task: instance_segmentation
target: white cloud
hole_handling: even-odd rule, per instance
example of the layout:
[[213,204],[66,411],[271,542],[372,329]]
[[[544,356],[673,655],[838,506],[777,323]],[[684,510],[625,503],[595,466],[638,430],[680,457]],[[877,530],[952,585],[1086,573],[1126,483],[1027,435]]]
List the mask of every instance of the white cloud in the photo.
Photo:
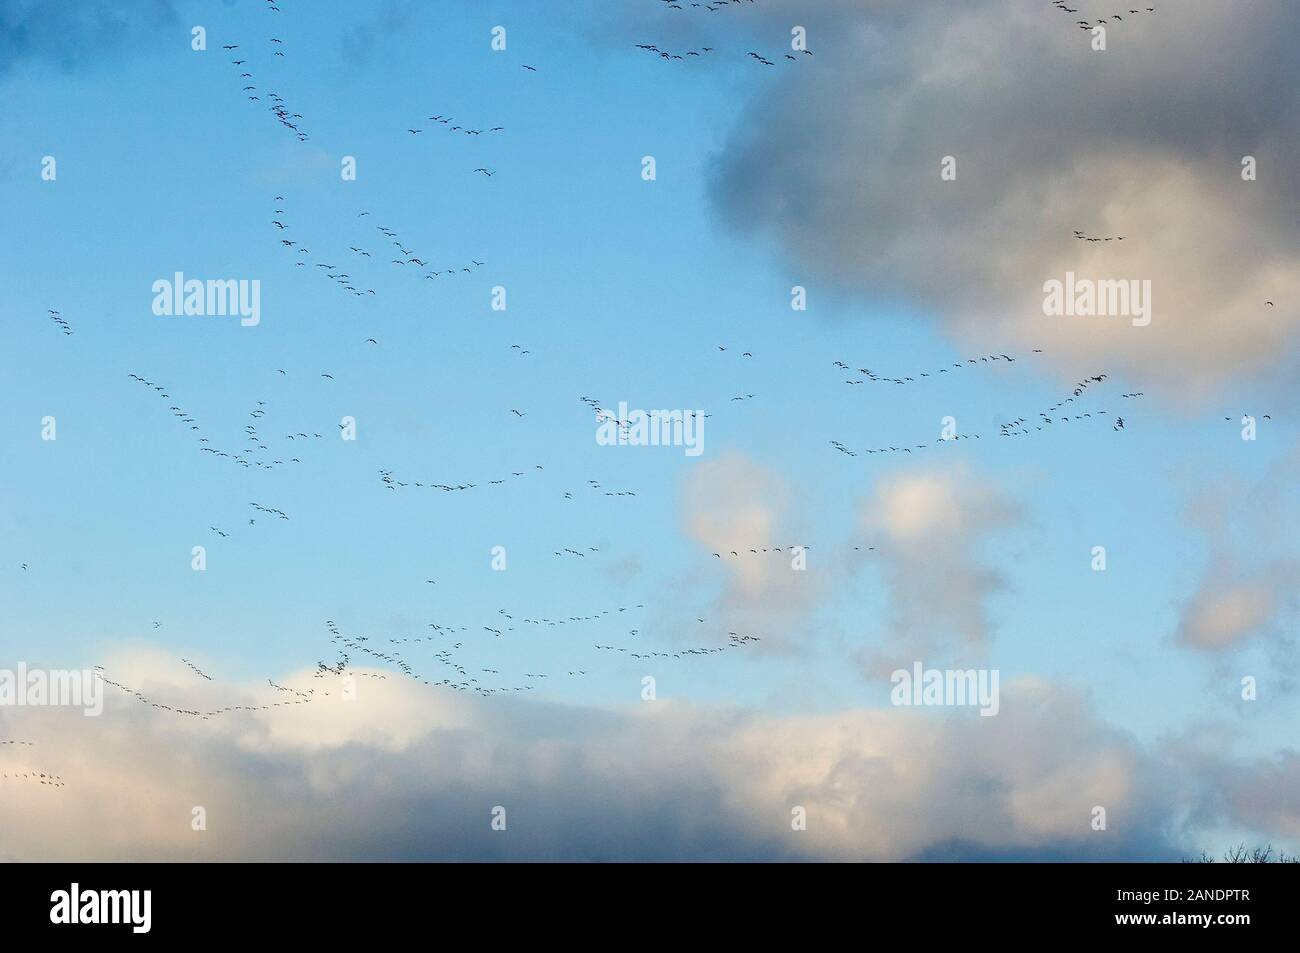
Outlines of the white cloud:
[[[699,560],[724,574],[725,583],[707,611],[728,631],[760,635],[759,649],[778,648],[807,632],[811,614],[826,583],[820,550],[806,551],[806,569],[796,569],[792,546],[812,543],[794,535],[791,490],[779,476],[739,452],[732,451],[693,467],[683,490],[682,507],[686,533],[703,546]],[[681,621],[681,627],[689,631],[689,622]],[[686,619],[690,609],[682,607]]]
[[1019,512],[999,491],[968,470],[956,469],[905,472],[882,481],[864,507],[863,522],[866,538],[875,541],[876,556],[887,590],[891,614],[885,644],[861,653],[867,668],[878,676],[917,659],[934,665],[943,660],[966,662],[986,649],[991,639],[988,599],[1007,585],[1002,574],[982,550],[999,533],[1019,523]]
[[1194,648],[1212,651],[1229,649],[1266,630],[1284,605],[1281,587],[1293,588],[1300,578],[1296,573],[1290,573],[1281,579],[1236,579],[1219,574],[1223,567],[1217,567],[1207,572],[1200,585],[1185,604],[1180,618],[1177,639],[1183,644]]
[[[916,709],[853,710],[818,716],[784,717],[666,703],[621,710],[575,708],[507,699],[488,702],[422,686],[389,673],[389,680],[364,683],[356,703],[329,697],[303,706],[225,715],[203,723],[144,705],[116,692],[101,719],[49,708],[2,713],[0,737],[29,737],[35,747],[0,753],[6,769],[31,767],[59,774],[67,786],[53,789],[8,780],[0,838],[18,859],[756,859],[896,859],[951,856],[1166,857],[1176,849],[1166,840],[1176,809],[1154,756],[1100,721],[1083,698],[1062,685],[1033,681],[1004,685],[1000,715]],[[158,702],[199,708],[194,675],[145,655],[117,659],[109,673],[131,670]],[[198,685],[227,704],[277,700],[280,694],[266,686]],[[1294,809],[1270,807],[1270,830],[1295,825]],[[320,689],[322,681],[304,672],[276,680],[290,687]],[[1108,832],[1094,832],[1088,824],[1095,804],[1107,807]],[[197,804],[207,809],[208,831],[191,831],[191,810]],[[490,831],[491,808],[507,808],[507,832]],[[808,830],[791,831],[791,808],[807,809]]]
[[[1256,480],[1239,480],[1216,472],[1213,481],[1192,499],[1186,511],[1190,523],[1206,537],[1210,558],[1196,585],[1180,605],[1175,639],[1183,646],[1212,653],[1231,652],[1258,638],[1269,639],[1276,663],[1287,673],[1294,670],[1294,621],[1300,617],[1300,561],[1293,530],[1297,518],[1294,488],[1300,469],[1300,444],[1295,444]],[[1241,447],[1253,449],[1256,445],[1242,440]]]

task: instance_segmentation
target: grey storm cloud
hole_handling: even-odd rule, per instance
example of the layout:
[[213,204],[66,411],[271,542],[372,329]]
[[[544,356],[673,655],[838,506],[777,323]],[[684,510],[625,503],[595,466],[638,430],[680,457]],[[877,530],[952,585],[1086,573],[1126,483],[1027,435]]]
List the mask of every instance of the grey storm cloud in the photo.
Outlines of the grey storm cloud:
[[[1157,12],[1110,25],[1104,53],[1071,21],[1114,11],[1080,0],[1081,13],[1068,16],[1043,3],[852,2],[776,3],[746,22],[751,43],[788,44],[790,24],[805,24],[816,60],[755,73],[755,90],[717,159],[711,194],[725,222],[740,234],[768,237],[782,251],[793,280],[886,301],[897,296],[921,301],[957,339],[1042,345],[1064,375],[1114,367],[1156,384],[1173,403],[1196,402],[1231,380],[1271,370],[1281,380],[1298,365],[1294,337],[1300,321],[1300,182],[1294,172],[1300,137],[1300,20],[1289,0],[1263,0],[1246,6],[1210,3],[1156,4]],[[1152,280],[1153,322],[1142,329],[1124,319],[1045,317],[1043,283],[1070,270],[1084,277]],[[1125,242],[1087,243],[1072,237],[1075,228],[1093,236],[1125,235]],[[1242,180],[1242,157],[1256,159],[1258,180]],[[940,180],[944,156],[956,159],[956,181]]]

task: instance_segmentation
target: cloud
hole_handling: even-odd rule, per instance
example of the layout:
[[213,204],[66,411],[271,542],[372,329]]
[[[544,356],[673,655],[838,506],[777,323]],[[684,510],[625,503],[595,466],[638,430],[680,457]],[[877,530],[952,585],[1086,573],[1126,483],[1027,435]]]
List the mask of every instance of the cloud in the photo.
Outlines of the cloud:
[[[740,233],[771,236],[802,284],[821,282],[880,301],[896,296],[921,302],[959,340],[1043,347],[1064,376],[1121,369],[1174,401],[1197,401],[1231,380],[1296,370],[1295,334],[1300,322],[1300,225],[1294,215],[1300,186],[1290,171],[1300,131],[1299,23],[1287,0],[1262,0],[1245,11],[1221,4],[1185,4],[1111,26],[1107,52],[1092,52],[1086,34],[1048,5],[877,1],[858,3],[780,4],[754,33],[772,38],[781,23],[807,23],[815,58],[783,68],[774,84],[760,86],[720,155],[711,194],[725,221]],[[1047,317],[1042,313],[1043,283],[1068,271],[1082,277],[1151,280],[1153,311],[1150,327],[1133,327],[1126,318]],[[1125,242],[1089,243],[1073,238],[1074,228],[1095,236],[1125,235]],[[1258,180],[1242,181],[1241,159],[1256,157]],[[957,180],[940,180],[943,156],[956,158]]]
[[1282,631],[1280,615],[1295,600],[1286,598],[1300,583],[1300,572],[1293,566],[1276,562],[1263,577],[1243,578],[1236,576],[1230,567],[1218,563],[1205,573],[1199,585],[1184,605],[1178,623],[1177,640],[1185,646],[1208,651],[1220,651],[1237,647],[1252,636]]
[[823,590],[824,578],[818,568],[819,552],[807,549],[804,569],[796,569],[796,555],[789,548],[807,543],[790,530],[792,499],[791,490],[779,476],[741,453],[732,451],[693,467],[683,489],[682,506],[686,534],[703,545],[701,556],[726,575],[723,588],[714,600],[711,612],[729,631],[760,635],[765,649],[781,646],[808,628],[810,614]]
[[1285,837],[1300,839],[1300,753],[1289,750],[1257,763],[1229,766],[1217,774],[1223,786],[1221,800],[1225,815],[1233,822],[1252,830],[1267,830]]
[[[1254,481],[1245,481],[1220,474],[1189,502],[1186,515],[1192,526],[1205,536],[1209,551],[1208,563],[1195,586],[1180,605],[1175,638],[1180,645],[1210,653],[1235,651],[1254,639],[1269,639],[1277,663],[1286,671],[1294,670],[1294,622],[1300,612],[1300,565],[1292,529],[1297,518],[1293,489],[1300,474],[1300,444],[1295,444]],[[1241,440],[1240,447],[1247,453],[1257,444]]]
[[368,8],[363,11],[365,19],[348,27],[341,40],[339,47],[341,58],[352,69],[366,69],[384,57],[388,42],[395,34],[410,28],[411,12],[410,8],[393,0],[386,0],[379,9]]
[[[712,551],[727,555],[734,551],[750,555],[749,549],[786,545],[775,537],[790,494],[780,478],[742,454],[732,451],[715,460],[702,463],[691,470],[684,492],[685,521],[688,534]],[[777,576],[773,561],[736,557],[722,562],[733,582],[738,597],[752,597],[761,594]]]
[[[1009,856],[1164,859],[1181,850],[1175,789],[1160,758],[1101,721],[1083,696],[1063,685],[1031,680],[1004,685],[1000,715],[983,719],[973,711],[887,708],[795,717],[659,702],[622,709],[579,708],[513,699],[487,701],[422,686],[389,671],[387,680],[360,679],[355,702],[327,696],[313,702],[198,721],[155,709],[116,691],[100,719],[52,708],[0,712],[0,737],[30,738],[35,747],[0,752],[6,770],[36,768],[61,775],[67,786],[53,789],[8,780],[0,837],[10,855],[24,860],[425,859],[481,860],[894,859]],[[185,707],[275,701],[285,696],[266,686],[203,683],[177,663],[145,651],[112,659],[108,674],[160,702]],[[1281,798],[1259,814],[1270,832],[1296,828],[1295,805]],[[275,681],[302,691],[337,687],[301,672]],[[490,830],[491,811],[506,808],[507,831]],[[1090,829],[1095,805],[1107,810],[1107,831]],[[193,807],[206,808],[207,831],[191,830]],[[807,831],[791,830],[792,808],[807,810]]]
[[[112,0],[82,0],[76,3],[47,3],[40,0],[0,0],[0,80],[26,62],[42,63],[65,73],[78,73],[116,56],[166,27],[178,27],[180,22],[174,4],[168,0],[151,0],[126,6]],[[189,45],[189,33],[187,28],[175,41]]]
[[987,600],[1006,586],[1003,574],[987,562],[982,551],[987,542],[1020,520],[1019,510],[996,489],[965,469],[911,471],[881,481],[863,508],[865,538],[875,540],[876,556],[887,590],[891,614],[885,644],[860,656],[869,669],[880,675],[917,659],[935,665],[942,659],[965,661],[987,648],[991,637]]

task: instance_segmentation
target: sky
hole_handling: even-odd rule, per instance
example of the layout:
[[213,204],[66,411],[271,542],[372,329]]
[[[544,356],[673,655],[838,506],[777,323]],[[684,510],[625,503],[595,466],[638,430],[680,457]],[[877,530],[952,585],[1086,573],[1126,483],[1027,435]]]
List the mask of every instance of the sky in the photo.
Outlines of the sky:
[[[103,671],[105,712],[1,706],[0,755],[0,857],[19,860],[1170,860],[1243,842],[1300,850],[1297,660],[1300,261],[1298,16],[1284,0],[1237,6],[1187,0],[1112,19],[1114,4],[913,0],[757,0],[751,4],[251,1],[51,4],[0,0],[0,270],[6,347],[0,350],[0,666]],[[914,665],[999,673],[999,710],[893,704],[891,673]],[[175,275],[259,282],[260,318],[154,313],[154,282]],[[1151,283],[1151,317],[1045,314],[1044,283],[1067,275]],[[702,447],[601,445],[596,412],[620,407],[700,414]]]

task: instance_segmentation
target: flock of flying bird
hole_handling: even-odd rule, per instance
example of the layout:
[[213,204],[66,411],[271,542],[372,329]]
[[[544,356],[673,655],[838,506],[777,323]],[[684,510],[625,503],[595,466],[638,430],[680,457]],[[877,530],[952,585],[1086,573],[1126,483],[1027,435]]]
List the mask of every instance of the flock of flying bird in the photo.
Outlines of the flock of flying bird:
[[735,6],[742,6],[746,4],[755,4],[757,0],[709,0],[709,2],[695,2],[695,0],[689,0],[684,4],[679,0],[660,0],[668,10],[683,11],[690,9],[708,12],[715,12]]
[[71,336],[74,332],[70,325],[57,311],[49,310],[50,320],[57,325],[65,336]]
[[[354,265],[342,265],[337,262],[314,261],[310,250],[296,233],[292,232],[283,207],[275,207],[271,225],[277,229],[281,247],[295,256],[295,267],[306,267],[310,264],[345,293],[360,298],[378,295],[374,287],[358,287],[355,282],[359,280],[344,268],[370,267],[364,260],[369,259],[372,264],[384,260],[375,256],[397,255],[387,260],[392,265],[419,273],[426,281],[472,274],[486,263],[473,258],[433,267],[429,256],[410,247],[395,230],[385,225],[375,224],[375,230],[397,251],[393,252],[373,252],[359,244],[348,244],[348,254],[353,256]],[[284,196],[278,195],[273,198],[277,206],[284,205]],[[369,217],[372,213],[364,210],[357,214],[358,219]],[[348,241],[362,243],[364,239],[354,237]],[[377,343],[373,338],[366,343]]]
[[[459,132],[467,136],[477,136],[485,134],[491,134],[505,131],[504,127],[474,128],[463,125],[452,117],[439,114],[427,117],[427,121],[439,124],[449,133]],[[407,127],[407,133],[414,135],[418,135],[424,132],[424,128],[416,129]]]
[[[66,783],[61,776],[51,773],[31,769],[25,770],[6,770],[0,770],[0,781],[26,781],[54,788],[65,787]],[[35,747],[34,743],[29,741],[9,740],[0,740],[0,748],[7,747],[11,750]]]
[[[975,358],[969,358],[940,367],[932,367],[928,371],[914,372],[914,376],[893,377],[877,375],[868,368],[862,367],[854,368],[841,360],[834,361],[833,366],[842,371],[856,370],[863,377],[856,379],[845,379],[844,383],[851,386],[871,382],[904,385],[915,383],[924,378],[934,377],[978,365],[1002,362],[1014,363],[1017,359],[1000,353],[995,355],[986,355]],[[1042,353],[1042,349],[1034,349],[1033,353]]]
[[[66,782],[59,775],[33,770],[7,770],[0,770],[0,780],[9,781],[27,781],[55,788],[65,786]],[[35,746],[33,742],[16,740],[0,740],[0,748],[7,747],[12,750],[23,748],[30,748]]]
[[[691,49],[678,53],[662,49],[656,44],[635,44],[636,48],[648,53],[663,61],[687,61],[689,57],[706,57],[715,52],[715,47],[702,46],[698,49]],[[772,67],[778,65],[775,61],[755,51],[747,51],[745,55],[760,65]],[[801,59],[792,52],[787,52],[780,55],[786,60],[798,63]],[[813,50],[802,49],[798,51],[800,55],[813,56]]]
[[[1141,9],[1129,8],[1126,13],[1122,11],[1093,21],[1082,19],[1074,21],[1080,29],[1090,31],[1097,26],[1103,26],[1118,22],[1123,23],[1126,16],[1130,18],[1155,12],[1155,7],[1146,7]],[[1079,9],[1070,7],[1065,0],[1052,0],[1051,5],[1062,13],[1069,14],[1079,14]]]
[[[230,62],[239,74],[238,81],[244,84],[241,89],[248,101],[256,103],[263,101],[262,94],[266,97],[265,101],[269,112],[274,116],[279,124],[290,131],[299,142],[306,142],[310,137],[300,126],[303,116],[299,113],[291,111],[280,94],[272,90],[262,90],[253,82],[255,78],[247,56],[253,55],[242,48],[240,44],[224,44],[222,49],[234,57]],[[273,57],[284,58],[283,40],[277,37],[271,37],[267,42]]]
[[[195,435],[201,453],[210,454],[213,458],[228,460],[241,467],[271,470],[293,464],[302,464],[301,457],[284,455],[288,459],[259,457],[258,454],[271,452],[271,445],[265,442],[256,424],[266,416],[266,401],[258,400],[255,407],[247,415],[252,422],[243,427],[244,442],[251,445],[240,450],[226,449],[213,445],[210,438],[195,417],[178,405],[169,405],[168,411]],[[160,400],[173,400],[165,385],[154,382],[134,373],[130,373],[126,376],[154,392]],[[304,442],[324,439],[320,432],[299,432],[286,434],[282,439],[287,442]],[[285,371],[279,369],[278,373],[288,375]]]
[[[588,670],[567,662],[553,672],[528,671],[513,677],[468,656],[482,647],[468,639],[504,639],[522,627],[553,628],[589,624],[606,626],[624,614],[645,609],[642,603],[554,619],[515,616],[500,608],[493,625],[460,626],[428,622],[429,634],[381,641],[362,635],[345,635],[334,620],[324,622],[337,658],[316,662],[315,679],[335,679],[344,675],[384,680],[384,673],[357,670],[354,659],[393,669],[420,683],[484,696],[533,691],[538,681],[562,673],[571,678],[586,677]],[[347,270],[370,267],[366,260],[384,261],[429,280],[471,274],[485,263],[476,259],[436,267],[389,226],[375,224],[375,230],[395,252],[372,250],[357,236],[347,246],[353,265],[316,260],[290,225],[283,196],[276,195],[273,220],[280,246],[293,255],[296,267],[311,267],[353,297],[375,296],[378,292]],[[264,399],[249,409],[239,450],[216,447],[195,416],[174,402],[166,408],[196,438],[201,452],[249,470],[270,470],[303,463],[266,440],[259,429],[269,412]],[[169,704],[106,677],[97,665],[104,682],[157,711],[204,720],[240,712],[255,713],[311,703],[333,694],[324,685],[304,690],[267,682],[276,695],[274,701],[202,709]],[[997,437],[1022,436],[1059,423],[1110,417],[1106,409],[1077,410],[1089,390],[1107,381],[1107,374],[1096,374],[1076,383],[1067,397],[1035,414],[1013,418],[997,427]],[[835,370],[848,373],[844,385],[887,384],[903,386],[976,367],[1015,364],[1019,358],[1001,353],[972,357],[902,376],[885,375],[836,359]],[[761,636],[721,630],[710,643],[672,650],[598,642],[592,648],[638,660],[698,658],[736,650],[761,642]],[[269,112],[300,141],[308,141],[300,113],[292,112],[278,93],[258,88],[246,51],[238,44],[226,44],[250,102],[266,101]],[[391,469],[379,469],[380,482],[387,489],[425,488],[455,493],[500,485],[545,471],[540,463],[490,479],[467,483],[439,478],[398,480]],[[844,455],[910,453],[946,443],[986,436],[975,432],[931,441],[856,450],[835,439],[829,445]],[[800,544],[788,546],[756,546],[710,553],[717,560],[739,560],[767,555],[784,557],[813,546]],[[445,114],[426,117],[443,131],[472,138],[504,132],[504,126],[474,127]],[[668,62],[704,57],[716,51],[709,45],[675,54],[649,42],[636,47]],[[668,9],[715,12],[755,0],[718,0],[705,4],[662,0]],[[3,772],[0,777],[62,787],[63,778],[46,772]],[[292,428],[279,440],[296,448],[325,438],[320,431]],[[133,373],[127,376],[165,401],[174,401],[167,386]],[[255,514],[285,522],[290,518],[282,509],[251,501]],[[586,490],[609,497],[636,497],[634,490],[607,490],[593,478]],[[1090,243],[1123,242],[1126,236],[1091,236],[1074,229],[1073,238]],[[556,549],[554,556],[585,559],[599,547]],[[597,399],[579,398],[601,420],[613,419]],[[50,319],[66,337],[75,333],[58,311],[49,310]],[[180,659],[195,677],[212,683],[214,678],[189,659]],[[283,40],[270,37],[267,52],[283,59]],[[752,360],[753,353],[717,344],[717,351]],[[746,55],[761,65],[776,66],[775,60],[750,50]],[[472,171],[491,179],[495,171],[482,166]],[[1127,401],[1144,397],[1143,391],[1118,395]],[[1052,5],[1067,13],[1078,13],[1060,0]],[[32,742],[0,741],[2,746],[31,746]],[[211,531],[224,539],[231,533],[210,524]],[[755,399],[752,393],[730,397],[731,402]],[[1115,416],[1112,429],[1124,430],[1124,418]],[[853,545],[852,552],[872,552],[876,547]],[[510,347],[524,357],[531,352],[517,343]],[[424,126],[406,129],[411,136],[425,133]],[[427,662],[441,670],[425,674],[421,669]],[[562,498],[574,501],[576,491],[566,490]],[[627,634],[636,640],[642,631],[632,627]],[[1122,14],[1095,22],[1124,21]],[[280,12],[273,0],[267,0],[269,12]],[[798,62],[800,57],[786,52],[784,59]],[[321,371],[320,378],[333,381],[333,374]],[[360,211],[358,221],[370,217],[370,211]],[[379,346],[372,336],[361,343]],[[1080,27],[1090,29],[1090,21],[1079,20]],[[426,647],[437,651],[417,657]],[[253,526],[257,517],[244,514]]]

